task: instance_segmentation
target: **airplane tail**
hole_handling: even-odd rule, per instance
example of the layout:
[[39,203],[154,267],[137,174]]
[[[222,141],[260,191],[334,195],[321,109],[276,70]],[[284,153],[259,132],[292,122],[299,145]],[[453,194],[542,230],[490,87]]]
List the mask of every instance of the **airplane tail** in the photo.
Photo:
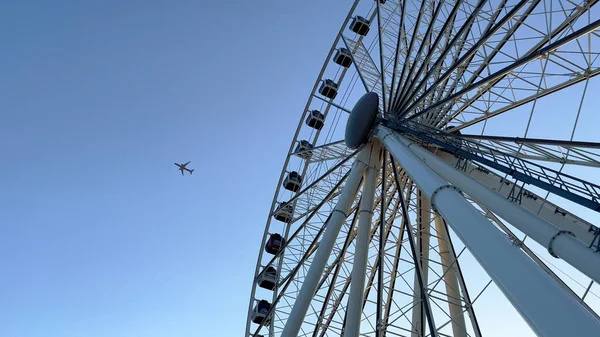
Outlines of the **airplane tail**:
[[193,173],[194,169],[191,169],[190,171],[190,175]]

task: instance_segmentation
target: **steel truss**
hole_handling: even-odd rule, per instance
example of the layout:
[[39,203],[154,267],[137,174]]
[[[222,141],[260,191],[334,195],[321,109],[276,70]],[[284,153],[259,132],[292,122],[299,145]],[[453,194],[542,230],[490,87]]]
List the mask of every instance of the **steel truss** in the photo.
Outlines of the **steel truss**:
[[569,200],[596,211],[600,211],[600,186],[523,159],[503,152],[496,149],[457,135],[439,130],[425,125],[410,121],[397,122],[385,121],[383,124],[395,130],[415,137],[424,142],[434,144],[457,156],[480,163],[490,168],[497,170],[525,183],[534,185]]

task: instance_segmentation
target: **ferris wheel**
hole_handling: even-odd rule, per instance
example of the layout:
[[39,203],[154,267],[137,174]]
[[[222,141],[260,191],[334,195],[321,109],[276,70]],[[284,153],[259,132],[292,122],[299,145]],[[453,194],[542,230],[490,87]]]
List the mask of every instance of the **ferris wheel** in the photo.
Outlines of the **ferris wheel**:
[[597,93],[600,88],[600,7],[597,0],[433,0],[429,1],[367,0],[354,2],[339,31],[303,110],[280,176],[266,224],[252,285],[245,336],[346,336],[502,336],[517,332],[519,336],[600,336],[600,229],[595,225],[600,223],[600,144]]

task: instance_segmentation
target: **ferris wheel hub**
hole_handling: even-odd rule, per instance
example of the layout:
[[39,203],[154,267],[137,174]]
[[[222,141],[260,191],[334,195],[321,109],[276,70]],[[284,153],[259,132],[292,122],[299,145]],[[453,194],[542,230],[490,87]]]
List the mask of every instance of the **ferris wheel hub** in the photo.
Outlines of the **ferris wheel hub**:
[[357,149],[368,141],[369,135],[375,124],[378,111],[379,98],[376,92],[368,92],[359,99],[353,108],[347,122],[345,132],[345,140],[346,146],[352,149]]

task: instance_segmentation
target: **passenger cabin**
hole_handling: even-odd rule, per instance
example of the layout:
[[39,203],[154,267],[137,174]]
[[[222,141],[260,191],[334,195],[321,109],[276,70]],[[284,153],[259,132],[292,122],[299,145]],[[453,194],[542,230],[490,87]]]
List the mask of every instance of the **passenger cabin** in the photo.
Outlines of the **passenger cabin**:
[[306,159],[310,159],[312,155],[312,151],[311,151],[314,147],[309,141],[305,140],[301,140],[296,147],[294,153],[295,151],[296,156]]
[[257,279],[257,283],[259,287],[270,290],[274,289],[277,282],[277,273],[275,268],[271,266],[267,266],[259,276]]
[[345,48],[339,48],[334,56],[333,61],[337,64],[343,67],[348,68],[352,63],[352,56],[349,50]]
[[283,222],[288,223],[292,220],[293,216],[294,210],[292,205],[285,202],[282,202],[275,210],[273,215],[275,219]]
[[339,87],[337,83],[330,79],[325,79],[321,84],[319,91],[320,94],[330,99],[334,99],[337,95],[338,89]]
[[313,111],[310,111],[309,115],[305,121],[308,126],[319,130],[324,126],[325,116],[320,111],[316,110],[311,110]]
[[370,21],[363,17],[358,15],[353,18],[349,28],[354,32],[360,35],[365,36],[369,31]]
[[275,255],[276,254],[280,251],[282,247],[285,243],[285,239],[279,234],[277,233],[273,233],[275,234],[271,234],[265,245],[265,250],[267,253]]
[[[264,322],[267,317],[267,315],[270,309],[271,309],[271,305],[268,301],[264,300],[260,300],[254,308],[252,313],[252,317],[251,318],[253,323],[260,324]],[[267,321],[264,325],[268,325]]]
[[287,177],[284,179],[283,186],[286,189],[294,192],[298,192],[300,190],[302,183],[302,177],[298,172],[294,171],[288,173]]

